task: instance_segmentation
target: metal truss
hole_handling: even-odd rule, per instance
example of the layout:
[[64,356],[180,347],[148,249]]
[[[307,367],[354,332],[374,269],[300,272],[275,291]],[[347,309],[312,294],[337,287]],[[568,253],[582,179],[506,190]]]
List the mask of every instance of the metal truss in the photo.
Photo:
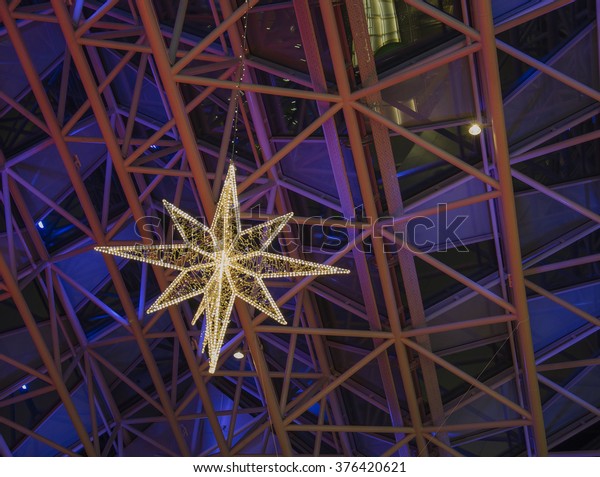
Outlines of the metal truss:
[[[0,151],[5,238],[0,256],[0,296],[22,325],[0,335],[4,341],[24,326],[30,339],[28,359],[0,348],[0,362],[13,378],[0,389],[0,455],[18,455],[25,444],[36,441],[50,454],[69,455],[384,455],[465,455],[470,444],[502,440],[508,442],[504,454],[544,455],[599,420],[599,402],[577,395],[576,384],[598,368],[599,356],[562,358],[599,330],[600,318],[565,299],[562,290],[545,288],[536,277],[599,262],[596,253],[539,264],[599,229],[600,215],[562,192],[527,175],[517,165],[600,139],[598,130],[555,142],[560,133],[598,114],[599,90],[499,39],[499,35],[565,7],[570,1],[547,1],[495,24],[490,1],[461,1],[462,17],[452,15],[421,0],[405,0],[405,4],[456,33],[435,52],[378,75],[363,3],[295,0],[288,6],[298,27],[306,69],[304,73],[257,58],[242,37],[244,17],[271,11],[280,5],[222,0],[205,2],[214,27],[203,37],[184,28],[195,2],[179,1],[173,25],[164,25],[153,1],[85,1],[36,3],[0,0],[0,38],[12,44],[26,81],[19,93],[0,92],[0,118],[12,114],[23,122],[21,136],[35,129],[40,137],[20,151]],[[290,324],[276,326],[243,303],[236,303],[235,317],[214,376],[197,347],[200,330],[190,326],[191,310],[187,305],[145,316],[146,304],[173,279],[162,269],[145,265],[135,268],[106,256],[91,263],[92,246],[156,239],[152,217],[161,214],[160,193],[211,221],[232,138],[231,126],[236,104],[239,108],[239,135],[247,144],[239,157],[241,216],[248,223],[293,211],[298,201],[336,213],[337,217],[294,217],[298,228],[311,225],[344,229],[348,243],[324,257],[325,264],[350,263],[360,297],[350,295],[343,282],[303,279],[270,283]],[[430,121],[411,128],[385,114],[384,91],[456,62],[468,65],[475,119],[486,126],[480,138],[481,158],[473,164],[419,133],[443,127]],[[509,148],[498,55],[499,51],[594,101],[591,105],[551,131]],[[447,202],[449,212],[480,205],[488,212],[497,272],[476,280],[407,240],[409,221],[439,213],[432,201]],[[582,223],[559,240],[532,251],[522,248],[513,180],[581,215]],[[409,201],[400,186],[392,139],[399,137],[453,167],[451,177]],[[314,139],[327,150],[336,197],[287,176],[280,165],[289,154]],[[579,327],[543,348],[535,349],[530,315],[532,299],[545,299],[583,321]],[[291,136],[272,132],[270,98],[314,103],[316,112]],[[60,29],[66,50],[56,63],[42,69],[24,33],[48,24]],[[19,169],[32,156],[54,149],[59,176],[68,186],[57,193]],[[461,287],[455,296],[430,306],[422,295],[428,285],[419,271],[422,264]],[[50,213],[75,232],[70,241],[49,247],[37,222]],[[203,140],[198,110],[210,111],[223,126],[220,144]],[[548,410],[567,401],[574,416],[560,432],[549,432]],[[141,110],[150,84],[166,120],[150,117]],[[72,261],[96,267],[98,278],[92,287],[80,282]],[[454,311],[475,298],[494,311],[483,316]],[[69,110],[71,73],[77,77],[86,99]],[[90,333],[83,320],[88,306],[104,319],[98,332]],[[48,74],[59,65],[62,75],[56,98],[45,87]],[[485,372],[502,348],[510,363],[491,377]],[[299,256],[291,228],[286,234],[282,252]],[[468,183],[477,185],[479,193],[457,198],[450,193]],[[103,149],[96,161],[73,152],[87,147]],[[475,366],[462,367],[451,357],[470,352]],[[483,345],[501,344],[492,358],[477,356]],[[341,327],[334,310],[350,313],[353,322]],[[23,408],[33,405],[45,408],[27,422]],[[568,379],[555,382],[553,372],[577,369]],[[61,414],[60,433],[49,432],[47,424]],[[454,382],[460,395],[448,395],[442,383]],[[117,81],[131,68],[129,91]],[[349,403],[360,403],[364,419],[357,419]],[[231,355],[242,347],[247,355],[238,362]],[[122,194],[122,207],[113,207],[116,190]],[[355,171],[358,190],[354,192],[348,170]],[[65,198],[74,197],[78,206],[69,209]],[[329,72],[322,49],[325,45],[331,61]],[[93,184],[90,176],[98,170],[104,175]],[[31,301],[33,287],[43,300]],[[455,345],[457,333],[467,338]],[[356,215],[360,206],[368,220]]]

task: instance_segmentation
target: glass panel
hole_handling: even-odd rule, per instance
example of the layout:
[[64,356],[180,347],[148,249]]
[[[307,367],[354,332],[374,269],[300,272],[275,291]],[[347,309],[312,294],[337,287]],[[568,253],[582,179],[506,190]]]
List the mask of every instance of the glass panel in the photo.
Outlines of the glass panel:
[[[378,72],[383,72],[399,64],[426,52],[435,47],[447,42],[451,38],[459,36],[458,32],[399,0],[363,0],[368,26],[372,48],[375,56]],[[452,0],[439,0],[431,3],[436,7],[448,14],[462,19],[460,2]],[[353,64],[357,66],[356,57],[353,53]],[[349,22],[346,12],[344,19],[348,26]]]
[[[415,197],[444,180],[458,173],[459,169],[412,142],[400,136],[392,136],[391,141],[395,159],[397,175],[404,200]],[[472,165],[481,162],[480,143],[478,138],[466,134],[466,126],[435,130],[429,130],[419,133],[422,138]],[[381,184],[380,172],[376,170],[378,184]],[[380,197],[384,197],[383,191]]]
[[[582,30],[586,26],[594,22],[594,16],[585,0],[578,0],[561,8],[499,34],[500,39],[534,58],[545,62],[575,38]],[[533,72],[527,65],[499,50],[498,55],[501,73],[502,89],[508,94],[526,80]]]
[[251,12],[248,19],[248,30],[247,35],[249,48],[253,55],[263,58],[279,65],[285,66],[301,72],[308,73],[307,65],[301,38],[295,13],[293,8],[289,7]]
[[[566,231],[572,230],[590,220],[552,198],[535,191],[518,194],[516,198],[517,213],[521,242],[524,254],[530,253],[564,235]],[[557,192],[566,197],[597,213],[600,212],[600,190],[596,181],[582,184],[574,184],[560,188]]]
[[[260,95],[262,96],[269,121],[269,125],[274,136],[293,136],[298,134],[320,116],[317,107],[316,102],[312,100],[267,94]],[[299,85],[287,78],[282,78],[264,73],[256,72],[259,82],[266,85],[299,90],[304,90],[308,91],[309,89]],[[322,136],[322,129],[318,128],[313,134],[313,136]]]
[[540,2],[540,0],[492,0],[492,10],[494,19],[497,21],[510,16],[515,15],[519,12]]
[[461,59],[435,69],[411,79],[399,83],[382,91],[382,98],[384,103],[381,107],[381,113],[398,124],[405,126],[409,126],[461,119],[471,118],[475,116],[472,94],[471,78],[467,59]]
[[[531,76],[523,86],[505,100],[505,110],[507,130],[511,146],[535,134],[544,132],[554,124],[580,111],[586,107],[594,103],[593,99],[546,75],[530,69],[526,76]],[[559,71],[568,72],[570,76],[580,82],[597,89],[600,85],[598,74],[598,60],[597,47],[595,39],[595,29],[580,38],[577,43],[562,51],[549,64]]]

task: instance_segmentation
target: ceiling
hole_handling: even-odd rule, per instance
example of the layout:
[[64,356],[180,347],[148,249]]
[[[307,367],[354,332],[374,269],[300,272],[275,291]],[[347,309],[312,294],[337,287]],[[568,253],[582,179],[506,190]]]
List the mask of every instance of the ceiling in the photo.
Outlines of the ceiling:
[[[13,1],[0,4],[0,456],[100,455],[105,456],[203,455],[491,456],[600,454],[599,330],[600,298],[600,84],[596,2],[589,0],[459,0],[267,1],[195,0]],[[191,325],[197,298],[152,314],[145,311],[177,275],[164,268],[99,254],[93,246],[182,242],[162,204],[163,199],[210,224],[228,161],[235,162],[242,223],[247,227],[293,211],[294,218],[272,246],[275,252],[350,269],[350,275],[267,280],[267,284],[289,325],[283,327],[242,301],[237,301],[215,374],[209,374],[207,358],[198,347],[203,325]],[[478,137],[467,132],[473,121],[483,125]]]

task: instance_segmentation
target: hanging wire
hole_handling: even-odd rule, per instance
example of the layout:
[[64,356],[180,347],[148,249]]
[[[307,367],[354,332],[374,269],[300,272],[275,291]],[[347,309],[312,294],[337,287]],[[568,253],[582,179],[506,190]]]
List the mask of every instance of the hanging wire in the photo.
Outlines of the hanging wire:
[[250,8],[249,0],[245,0],[246,7],[246,11],[243,17],[243,26],[241,50],[239,57],[240,63],[238,78],[236,85],[236,92],[234,98],[235,105],[234,116],[232,123],[233,133],[231,140],[230,162],[235,165],[235,159],[237,152],[236,148],[238,140],[238,124],[239,118],[240,96],[244,94],[240,87],[245,74],[246,69],[245,66],[245,54],[247,50],[247,41],[248,19]]
[[[244,95],[241,86],[246,70],[245,65],[245,54],[247,50],[247,42],[248,20],[250,8],[249,0],[245,0],[246,7],[246,11],[243,17],[242,39],[241,50],[239,57],[240,61],[240,71],[236,86],[236,93],[234,97],[235,105],[233,123],[233,133],[231,141],[231,145],[230,162],[235,165],[235,160],[237,153],[238,129],[240,102],[240,96]],[[266,410],[269,417],[270,428],[270,432],[273,443],[274,451],[275,455],[279,457],[279,451],[273,426],[273,420],[267,405]]]

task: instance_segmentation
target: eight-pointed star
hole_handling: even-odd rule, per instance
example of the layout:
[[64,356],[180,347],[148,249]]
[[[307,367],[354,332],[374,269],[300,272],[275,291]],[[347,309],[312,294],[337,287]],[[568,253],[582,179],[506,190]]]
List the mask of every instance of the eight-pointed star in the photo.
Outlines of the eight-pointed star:
[[206,317],[202,351],[207,345],[210,363],[209,372],[214,372],[236,296],[282,324],[286,324],[284,317],[274,301],[263,280],[269,278],[349,273],[348,270],[266,252],[269,246],[293,214],[287,214],[245,230],[241,230],[234,166],[230,164],[212,224],[210,228],[168,202],[162,201],[183,239],[184,244],[158,245],[143,245],[108,247],[95,247],[97,251],[177,270],[181,272],[146,312],[151,313],[199,295],[204,295],[192,322],[194,325],[204,311]]

